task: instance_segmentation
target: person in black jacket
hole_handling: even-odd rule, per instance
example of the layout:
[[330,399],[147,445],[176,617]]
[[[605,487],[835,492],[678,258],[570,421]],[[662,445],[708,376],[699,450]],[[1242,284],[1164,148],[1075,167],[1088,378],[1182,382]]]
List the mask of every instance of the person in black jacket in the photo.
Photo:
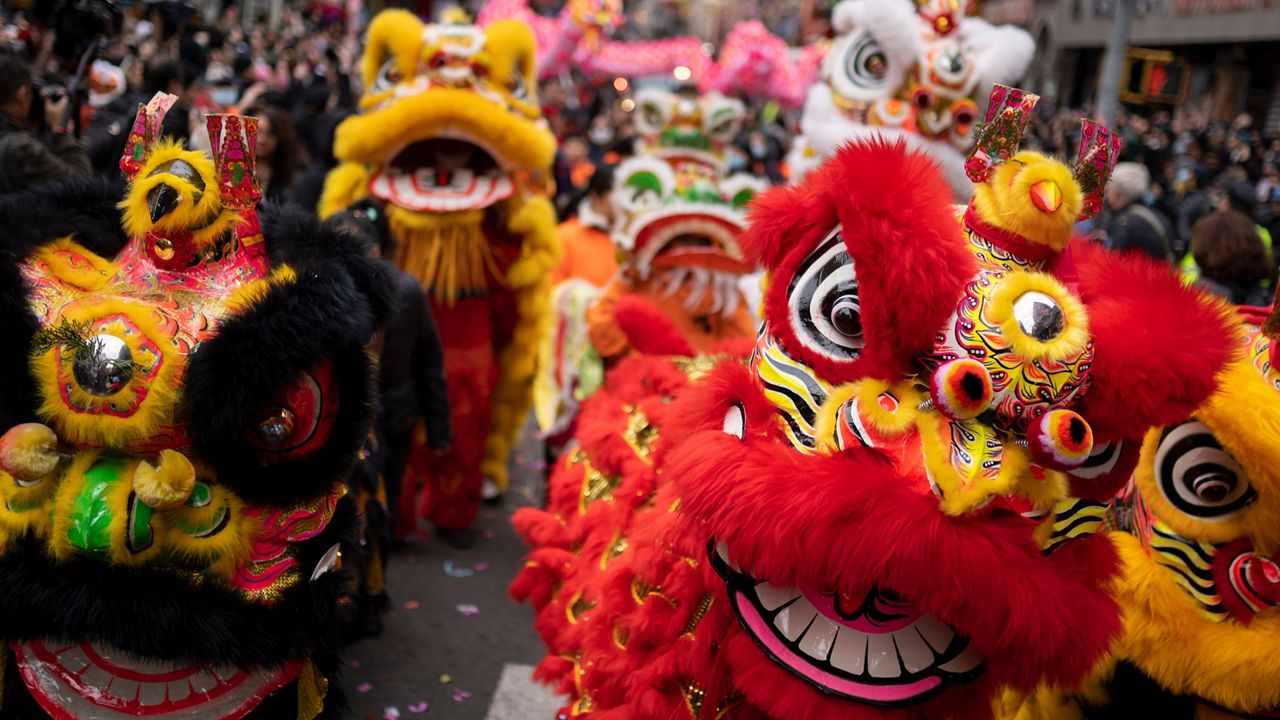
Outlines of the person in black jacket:
[[1120,251],[1133,250],[1140,251],[1156,259],[1169,263],[1173,261],[1173,231],[1170,223],[1161,213],[1144,203],[1144,197],[1150,189],[1151,181],[1149,171],[1142,165],[1135,163],[1118,163],[1113,171],[1105,196],[1109,219],[1105,226],[1104,244],[1107,248]]
[[[452,444],[451,418],[441,343],[427,298],[421,286],[413,276],[396,269],[397,299],[396,307],[383,329],[381,342],[379,432],[384,440],[384,475],[387,488],[388,507],[393,515],[399,514],[395,537],[402,538],[413,527],[412,496],[405,498],[405,510],[401,510],[403,485],[415,428],[420,420],[425,425],[427,445],[437,456],[446,453]],[[344,225],[374,241],[376,251],[384,257],[391,253],[391,242],[382,208],[375,201],[362,201],[329,220]],[[453,544],[466,544],[470,538],[441,534],[441,540]]]
[[16,193],[41,183],[91,173],[91,164],[85,150],[76,138],[59,125],[69,100],[65,93],[55,97],[44,97],[35,113],[47,126],[49,133],[39,131],[31,121],[33,104],[40,100],[31,69],[15,52],[0,50],[0,194]]

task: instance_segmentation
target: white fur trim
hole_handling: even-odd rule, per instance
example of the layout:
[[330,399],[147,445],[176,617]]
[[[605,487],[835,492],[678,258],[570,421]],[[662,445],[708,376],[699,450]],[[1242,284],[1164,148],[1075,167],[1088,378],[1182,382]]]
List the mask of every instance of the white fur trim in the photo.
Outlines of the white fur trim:
[[1031,35],[1023,29],[1011,25],[995,26],[980,18],[966,18],[960,25],[959,34],[962,41],[970,51],[976,68],[976,91],[980,105],[991,85],[996,83],[1014,85],[1025,75],[1035,54],[1035,42]]

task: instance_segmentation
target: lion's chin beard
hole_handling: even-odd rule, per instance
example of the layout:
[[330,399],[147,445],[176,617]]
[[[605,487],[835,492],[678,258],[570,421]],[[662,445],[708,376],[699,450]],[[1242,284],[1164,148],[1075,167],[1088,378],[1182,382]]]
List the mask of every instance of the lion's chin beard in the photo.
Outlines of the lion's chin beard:
[[490,277],[499,277],[499,270],[483,228],[485,210],[471,210],[453,213],[419,213],[388,204],[387,212],[390,231],[397,243],[396,264],[417,278],[432,296],[449,304],[461,297],[477,297],[485,294]]
[[701,312],[704,300],[709,297],[711,301],[709,312],[726,318],[733,316],[739,306],[740,294],[738,286],[740,274],[695,267],[678,267],[665,270],[658,279],[660,285],[659,292],[661,297],[670,297],[687,285],[690,289],[684,300],[684,308],[691,312]]

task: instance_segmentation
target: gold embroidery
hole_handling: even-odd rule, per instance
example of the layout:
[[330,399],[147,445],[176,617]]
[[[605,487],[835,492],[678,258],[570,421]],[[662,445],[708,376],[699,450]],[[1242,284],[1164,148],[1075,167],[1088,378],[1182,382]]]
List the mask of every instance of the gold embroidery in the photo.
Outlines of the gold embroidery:
[[592,609],[597,605],[596,601],[592,601],[584,599],[580,590],[573,598],[566,610],[566,614],[568,621],[572,624],[577,624],[583,615]]
[[311,661],[307,661],[298,678],[298,720],[314,720],[323,710],[329,684],[328,680],[319,671]]
[[710,594],[706,594],[701,601],[690,618],[685,627],[682,634],[687,635],[692,635],[709,610],[715,598]]
[[658,429],[650,423],[646,415],[637,406],[627,406],[623,409],[628,413],[628,424],[623,436],[627,443],[646,464],[651,464],[652,445],[658,440]]
[[601,570],[605,570],[609,561],[625,552],[629,545],[628,539],[618,531],[615,534],[608,547],[602,555],[600,561],[599,566]]
[[584,476],[579,502],[579,513],[585,514],[587,507],[597,501],[612,501],[612,493],[621,483],[621,478],[610,477],[595,468],[588,462],[583,460]]

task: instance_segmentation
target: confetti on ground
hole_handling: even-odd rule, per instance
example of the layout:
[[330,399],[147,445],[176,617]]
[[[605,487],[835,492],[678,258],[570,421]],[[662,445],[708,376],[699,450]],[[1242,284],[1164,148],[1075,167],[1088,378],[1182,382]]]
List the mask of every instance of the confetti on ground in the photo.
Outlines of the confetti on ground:
[[448,674],[443,674],[439,676],[439,682],[445,685],[452,684],[453,680],[452,676]]
[[489,563],[485,562],[477,562],[472,568],[477,572],[483,572],[490,567]]
[[419,608],[421,604],[417,601],[411,600],[405,602],[403,606],[406,610],[415,610]]
[[366,682],[358,685],[356,690],[360,693],[368,693],[374,686],[370,683]]
[[351,660],[350,664],[352,668],[357,669],[360,667],[360,662],[357,660]]
[[458,604],[456,607],[457,611],[465,616],[470,617],[478,615],[480,613],[480,609],[475,604]]
[[496,537],[496,533],[490,529],[485,529],[482,534],[484,538],[488,539],[492,539]]
[[416,555],[408,555],[406,559],[407,559],[407,562],[411,564],[416,563],[417,557],[416,559]]
[[452,694],[452,698],[454,702],[462,702],[470,698],[472,694],[467,691],[463,690],[455,689]]
[[399,709],[395,707],[388,707],[384,709],[383,716],[384,720],[398,720],[400,717]]
[[443,565],[443,569],[446,575],[457,578],[469,577],[475,573],[475,569],[468,567],[460,566],[452,560],[446,560]]
[[429,704],[425,701],[408,706],[408,711],[418,714],[426,713],[429,708]]

